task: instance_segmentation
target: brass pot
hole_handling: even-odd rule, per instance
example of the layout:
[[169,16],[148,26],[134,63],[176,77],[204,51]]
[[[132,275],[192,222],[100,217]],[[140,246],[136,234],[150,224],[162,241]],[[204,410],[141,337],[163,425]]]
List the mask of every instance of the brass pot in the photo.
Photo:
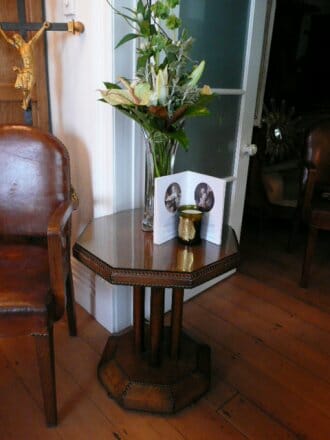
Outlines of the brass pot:
[[179,219],[178,226],[178,237],[179,241],[187,245],[191,245],[199,243],[201,239],[200,235],[203,212],[195,205],[183,205],[179,207],[178,212]]

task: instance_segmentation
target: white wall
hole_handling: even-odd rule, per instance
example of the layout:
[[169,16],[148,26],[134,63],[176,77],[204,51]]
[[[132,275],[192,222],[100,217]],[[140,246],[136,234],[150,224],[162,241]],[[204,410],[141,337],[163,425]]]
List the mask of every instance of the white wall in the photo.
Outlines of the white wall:
[[[113,139],[112,108],[98,102],[99,95],[97,91],[102,87],[102,82],[108,77],[112,70],[113,59],[112,42],[112,15],[105,1],[97,2],[92,2],[88,0],[79,0],[75,2],[76,8],[75,19],[81,21],[85,26],[85,32],[78,36],[67,32],[48,32],[48,55],[51,116],[54,134],[58,136],[66,145],[69,150],[71,159],[72,179],[81,201],[80,208],[75,217],[76,232],[80,232],[91,218],[107,214],[113,211],[113,196],[112,192],[113,176]],[[49,21],[65,22],[70,21],[70,17],[65,17],[62,12],[62,0],[46,0],[46,16]]]
[[[71,162],[72,181],[80,200],[79,210],[73,214],[73,240],[92,218],[103,216],[121,209],[126,209],[135,206],[134,183],[134,164],[132,160],[134,130],[130,122],[119,118],[118,128],[115,134],[113,127],[114,112],[111,107],[98,101],[99,95],[97,90],[103,87],[103,81],[112,81],[114,73],[114,19],[112,11],[105,1],[76,0],[74,20],[83,22],[86,31],[80,35],[73,35],[67,32],[47,32],[51,114],[53,133],[62,140],[69,150]],[[95,316],[97,320],[111,331],[117,331],[131,323],[131,298],[129,288],[112,286],[93,274],[82,265],[73,259],[76,300],[91,313]],[[68,22],[72,17],[63,16],[62,0],[45,0],[47,21],[53,22]],[[130,70],[132,63],[132,52],[127,48],[121,59],[125,59],[126,69]],[[125,191],[121,190],[121,199],[116,199],[116,189],[125,183]],[[129,172],[122,172],[125,165]]]

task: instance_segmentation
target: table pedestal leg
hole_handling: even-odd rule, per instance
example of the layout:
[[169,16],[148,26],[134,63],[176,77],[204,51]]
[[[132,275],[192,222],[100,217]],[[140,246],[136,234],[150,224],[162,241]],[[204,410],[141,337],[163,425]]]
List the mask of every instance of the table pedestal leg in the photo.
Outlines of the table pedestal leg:
[[181,334],[182,328],[183,301],[184,289],[180,288],[174,288],[172,294],[172,303],[171,326],[171,337],[170,354],[172,359],[177,359],[179,355],[180,343]]
[[[134,287],[134,327],[126,332],[110,336],[104,349],[98,368],[98,376],[101,383],[110,395],[124,408],[167,414],[176,412],[197,400],[210,388],[210,350],[208,346],[200,344],[181,331],[182,324],[183,288],[177,288],[173,289],[171,327],[164,327],[164,287],[151,287],[151,306],[150,325],[144,324],[144,305],[145,291],[144,287]],[[144,347],[144,341],[148,342]]]
[[143,352],[145,348],[144,343],[144,324],[145,314],[144,310],[145,302],[145,287],[134,286],[133,307],[133,319],[135,343],[135,347],[137,352]]
[[159,365],[161,360],[161,351],[163,334],[164,316],[164,288],[151,288],[151,305],[150,328],[150,364],[154,366]]

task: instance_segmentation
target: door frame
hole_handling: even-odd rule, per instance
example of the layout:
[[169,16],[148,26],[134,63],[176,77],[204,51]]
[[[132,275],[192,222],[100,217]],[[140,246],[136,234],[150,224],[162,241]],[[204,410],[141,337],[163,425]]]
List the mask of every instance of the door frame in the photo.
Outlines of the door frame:
[[244,92],[242,96],[238,127],[236,150],[234,164],[234,180],[232,184],[232,189],[230,203],[229,223],[234,229],[237,235],[238,239],[240,238],[245,199],[249,162],[249,155],[243,151],[243,148],[251,144],[254,123],[261,64],[263,52],[265,27],[266,21],[268,3],[263,0],[251,0],[246,49],[243,85]]

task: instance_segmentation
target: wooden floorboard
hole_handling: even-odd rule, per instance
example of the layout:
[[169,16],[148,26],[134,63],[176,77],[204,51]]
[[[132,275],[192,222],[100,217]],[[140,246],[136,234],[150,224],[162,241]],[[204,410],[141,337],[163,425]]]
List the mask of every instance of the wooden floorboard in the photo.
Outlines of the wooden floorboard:
[[298,284],[300,274],[304,235],[299,235],[292,253],[285,253],[287,234],[285,226],[277,228],[273,227],[258,234],[253,228],[243,231],[241,247],[242,261],[238,273],[185,304],[184,311],[184,329],[193,337],[212,346],[212,388],[201,400],[173,416],[160,416],[124,410],[108,397],[96,378],[97,365],[109,333],[78,305],[78,337],[69,337],[65,319],[55,325],[55,343],[59,425],[55,428],[49,429],[45,426],[33,338],[0,339],[0,440],[35,439],[82,440],[86,439],[145,440],[206,440],[228,439],[275,440],[298,439],[330,440],[330,293],[330,237],[324,235],[317,250],[309,289],[301,289]]

